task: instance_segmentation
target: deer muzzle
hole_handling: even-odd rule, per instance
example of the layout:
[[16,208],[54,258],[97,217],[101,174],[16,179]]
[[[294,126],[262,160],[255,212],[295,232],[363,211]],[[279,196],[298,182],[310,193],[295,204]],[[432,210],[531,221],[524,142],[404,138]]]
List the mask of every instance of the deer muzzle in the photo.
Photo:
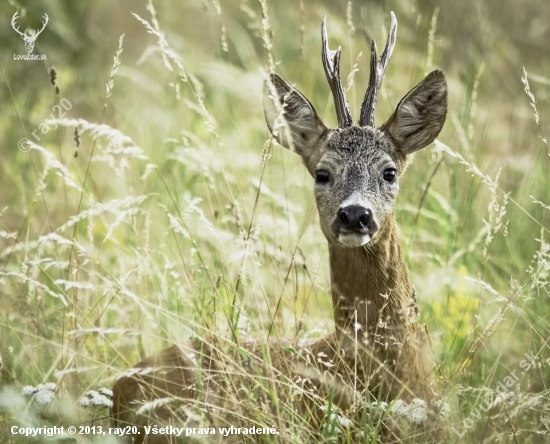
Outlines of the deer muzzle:
[[342,244],[353,247],[367,244],[378,229],[371,210],[361,205],[351,205],[344,207],[340,207],[337,213],[336,217],[331,226],[334,235]]

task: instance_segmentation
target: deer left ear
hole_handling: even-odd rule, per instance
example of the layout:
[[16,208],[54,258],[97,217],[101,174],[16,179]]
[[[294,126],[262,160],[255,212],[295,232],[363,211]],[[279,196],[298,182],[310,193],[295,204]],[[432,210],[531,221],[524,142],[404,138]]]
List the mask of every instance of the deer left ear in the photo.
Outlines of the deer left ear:
[[437,70],[429,74],[401,100],[393,114],[381,128],[387,132],[395,142],[399,151],[403,154],[407,155],[426,147],[438,136],[445,121],[447,109],[447,86],[445,77],[441,71]]

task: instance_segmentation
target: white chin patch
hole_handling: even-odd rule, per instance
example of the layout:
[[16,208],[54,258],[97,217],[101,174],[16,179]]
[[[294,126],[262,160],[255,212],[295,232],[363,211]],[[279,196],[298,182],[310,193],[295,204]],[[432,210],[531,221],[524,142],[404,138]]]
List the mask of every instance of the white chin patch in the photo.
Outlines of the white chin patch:
[[353,234],[338,234],[338,241],[343,244],[347,246],[353,247],[357,247],[365,245],[371,240],[371,236],[367,234],[363,235],[359,234]]

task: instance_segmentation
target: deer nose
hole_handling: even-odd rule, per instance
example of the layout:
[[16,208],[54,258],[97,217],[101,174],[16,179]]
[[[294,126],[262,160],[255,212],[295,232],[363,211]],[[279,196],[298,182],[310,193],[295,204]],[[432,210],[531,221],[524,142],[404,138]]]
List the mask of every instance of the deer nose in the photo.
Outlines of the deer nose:
[[371,210],[359,205],[350,205],[352,206],[342,207],[338,210],[337,217],[338,224],[343,229],[347,231],[355,231],[361,233],[367,233],[375,231],[376,227]]

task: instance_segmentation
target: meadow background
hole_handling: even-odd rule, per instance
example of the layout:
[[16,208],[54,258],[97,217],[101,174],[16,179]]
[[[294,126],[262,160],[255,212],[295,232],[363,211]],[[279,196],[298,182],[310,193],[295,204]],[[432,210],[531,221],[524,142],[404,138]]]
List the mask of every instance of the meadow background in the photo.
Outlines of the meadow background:
[[[370,37],[384,45],[391,10],[399,20],[397,46],[386,74],[376,114],[377,125],[383,123],[403,95],[435,67],[444,70],[449,84],[449,113],[438,143],[422,150],[402,180],[396,213],[406,258],[439,366],[438,387],[449,403],[448,425],[465,431],[463,420],[524,360],[531,351],[539,358],[511,389],[460,438],[449,429],[448,442],[489,442],[542,443],[550,440],[550,289],[550,159],[548,142],[550,113],[550,2],[544,0],[388,1],[192,0],[148,3],[144,1],[6,1],[0,3],[0,442],[28,442],[9,433],[11,425],[107,424],[108,408],[84,408],[78,400],[89,390],[111,387],[117,374],[147,355],[190,336],[214,332],[227,336],[231,328],[263,339],[270,335],[289,338],[316,337],[333,330],[326,241],[319,230],[311,179],[297,156],[270,143],[262,108],[262,80],[270,65],[309,98],[327,125],[337,125],[333,105],[321,62],[320,24],[326,13],[331,47],[342,45],[342,79],[356,117],[367,85]],[[38,27],[45,11],[50,23],[37,39],[34,54],[47,54],[47,61],[15,61],[12,54],[25,54],[24,43],[9,24],[17,9],[21,28]],[[21,395],[21,388],[55,382],[55,397],[50,401]],[[63,98],[72,104],[64,118],[43,135],[44,122]],[[23,137],[36,142],[26,153],[17,147]],[[49,72],[55,66],[55,86]]]

